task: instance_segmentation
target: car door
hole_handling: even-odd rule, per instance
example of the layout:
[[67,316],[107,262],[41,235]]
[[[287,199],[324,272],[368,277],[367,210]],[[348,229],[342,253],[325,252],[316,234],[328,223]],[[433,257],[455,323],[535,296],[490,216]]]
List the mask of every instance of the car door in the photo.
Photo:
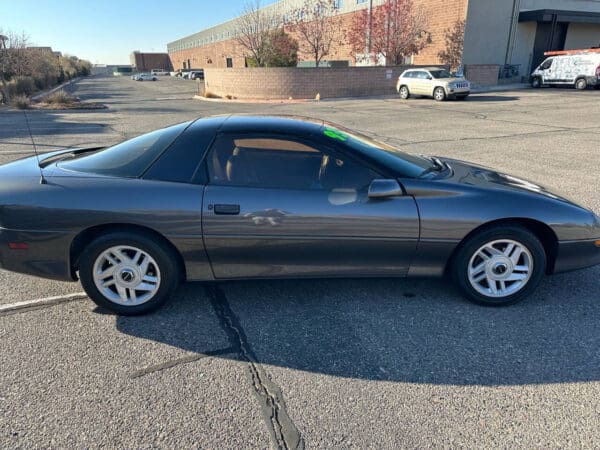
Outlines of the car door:
[[411,93],[413,93],[417,95],[424,95],[424,79],[422,75],[425,72],[419,71],[414,71],[416,72],[412,72],[411,77],[412,75],[411,86],[412,86]]
[[553,67],[554,58],[549,58],[543,62],[540,66],[539,69],[542,74],[543,83],[552,83],[554,80]]
[[205,247],[216,278],[345,276],[402,275],[406,273],[419,236],[419,220],[414,198],[407,196],[371,200],[366,193],[372,179],[382,178],[379,174],[346,156],[308,141],[281,136],[219,135],[206,158],[209,182],[204,191],[202,225]]
[[429,72],[425,71],[419,71],[419,86],[420,94],[422,95],[433,96],[433,78]]

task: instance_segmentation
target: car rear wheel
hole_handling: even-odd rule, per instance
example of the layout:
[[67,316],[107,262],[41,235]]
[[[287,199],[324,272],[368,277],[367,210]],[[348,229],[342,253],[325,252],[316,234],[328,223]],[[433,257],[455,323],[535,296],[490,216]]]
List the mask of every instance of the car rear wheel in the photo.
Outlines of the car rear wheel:
[[97,305],[111,310],[121,315],[134,315],[146,313],[157,308],[167,301],[177,286],[178,276],[177,271],[178,263],[172,252],[166,245],[142,233],[116,232],[98,238],[85,248],[80,258],[79,273],[82,285],[89,296]]
[[463,244],[452,261],[451,272],[455,282],[466,297],[473,302],[489,306],[507,306],[521,301],[534,291],[544,275],[546,264],[546,255],[543,246],[537,237],[526,229],[518,226],[497,226],[480,232],[476,234]]
[[400,90],[399,91],[400,98],[404,100],[408,99],[410,97],[410,93],[408,87],[406,86],[401,86]]
[[585,78],[581,78],[575,81],[575,88],[578,90],[585,90],[587,87],[587,81]]
[[446,98],[446,94],[444,88],[440,87],[436,87],[434,91],[433,96],[436,101],[444,101]]

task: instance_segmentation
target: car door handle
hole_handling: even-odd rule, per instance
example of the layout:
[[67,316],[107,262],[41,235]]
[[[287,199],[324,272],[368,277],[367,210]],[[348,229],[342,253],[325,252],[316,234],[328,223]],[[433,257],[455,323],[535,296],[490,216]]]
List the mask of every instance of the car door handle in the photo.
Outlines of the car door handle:
[[[240,213],[240,205],[234,204],[214,204],[213,209],[215,214],[228,215],[236,215]],[[210,210],[210,206],[209,204],[209,208]]]

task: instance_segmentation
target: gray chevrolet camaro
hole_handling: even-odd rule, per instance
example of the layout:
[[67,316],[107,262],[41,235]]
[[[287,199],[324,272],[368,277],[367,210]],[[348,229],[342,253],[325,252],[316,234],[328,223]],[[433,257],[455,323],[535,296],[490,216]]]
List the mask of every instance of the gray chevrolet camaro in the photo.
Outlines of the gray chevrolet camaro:
[[164,128],[108,148],[70,149],[45,154],[17,161],[0,167],[0,266],[5,269],[59,280],[79,280],[93,301],[120,314],[140,314],[156,308],[169,298],[179,282],[261,278],[430,276],[449,275],[468,299],[486,305],[509,305],[531,294],[544,275],[600,264],[600,217],[534,183],[479,166],[451,159],[410,155],[341,127],[318,120],[283,117],[233,115],[204,118]]

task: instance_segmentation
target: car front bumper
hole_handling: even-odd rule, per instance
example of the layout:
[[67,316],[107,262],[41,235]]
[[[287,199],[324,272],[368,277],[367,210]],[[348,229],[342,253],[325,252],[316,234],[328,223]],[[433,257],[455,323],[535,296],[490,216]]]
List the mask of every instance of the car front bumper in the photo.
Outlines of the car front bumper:
[[453,89],[448,87],[447,92],[448,97],[452,98],[459,97],[465,97],[469,95],[470,95],[470,88],[457,88]]
[[576,241],[563,241],[558,243],[558,250],[553,273],[557,273],[580,269],[600,264],[600,245],[596,245],[600,240],[600,238],[596,239]]
[[[76,279],[71,272],[70,261],[70,247],[73,237],[68,233],[60,231],[35,231],[0,228],[0,268],[10,271],[63,281],[72,281]],[[24,246],[28,248],[18,248]]]

